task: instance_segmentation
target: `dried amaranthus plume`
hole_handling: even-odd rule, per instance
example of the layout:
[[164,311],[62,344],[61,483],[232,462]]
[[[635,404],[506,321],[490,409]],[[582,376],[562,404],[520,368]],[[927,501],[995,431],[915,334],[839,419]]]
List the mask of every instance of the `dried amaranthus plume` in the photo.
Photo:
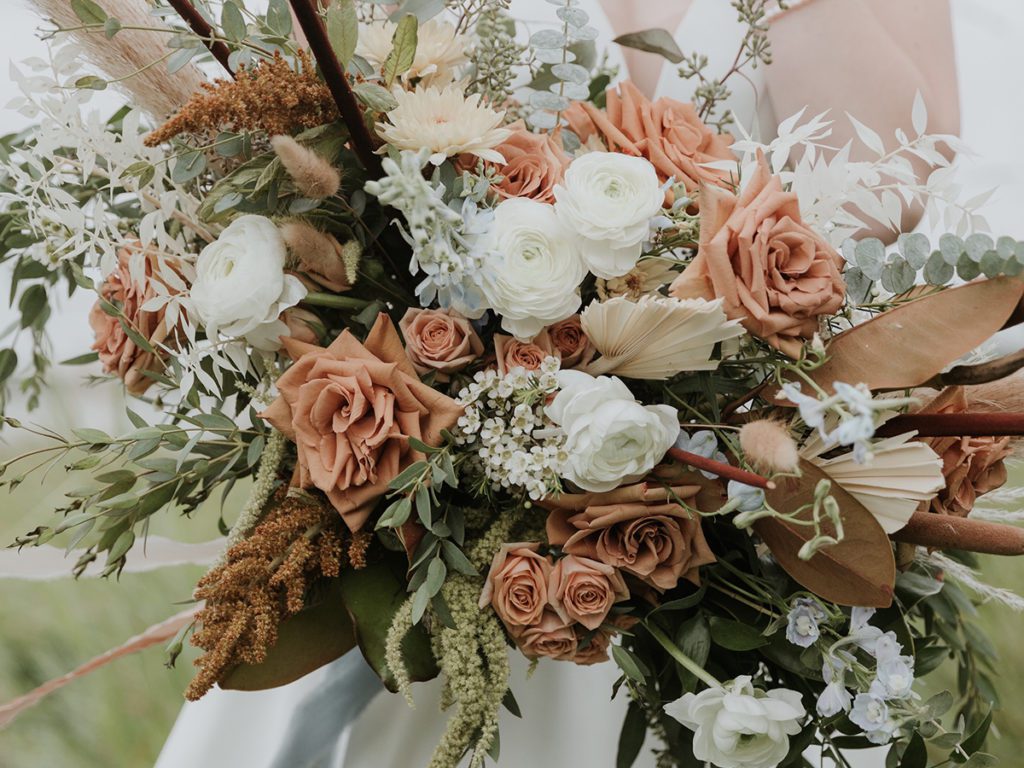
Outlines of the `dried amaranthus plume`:
[[341,183],[341,172],[323,157],[314,151],[303,146],[289,135],[278,135],[271,138],[271,145],[285,169],[291,177],[300,193],[310,199],[320,199],[331,197],[337,193]]
[[[82,48],[89,61],[110,80],[118,80],[117,86],[135,103],[157,120],[162,120],[186,104],[196,91],[206,84],[206,78],[196,66],[189,64],[172,74],[159,61],[170,51],[165,44],[171,37],[165,30],[169,28],[150,13],[151,9],[146,0],[96,0],[107,14],[121,23],[122,29],[112,37],[108,37],[102,28],[81,29],[82,23],[67,0],[31,0],[37,11],[61,28],[80,28],[69,34]],[[149,29],[132,29],[142,26]]]
[[199,670],[185,693],[189,700],[199,699],[232,668],[239,663],[260,664],[277,639],[280,620],[303,609],[308,586],[321,577],[336,577],[344,565],[364,566],[367,541],[350,539],[337,513],[328,505],[312,495],[304,493],[290,495],[282,488],[271,501],[267,515],[249,537],[229,548],[225,562],[215,567],[200,579],[194,597],[207,603],[197,615],[198,628],[191,641],[206,652],[195,662]]
[[797,446],[784,424],[771,420],[756,420],[744,424],[739,433],[741,447],[747,457],[758,470],[768,472],[791,472],[797,469],[799,462],[799,456]]
[[297,267],[321,284],[335,292],[340,292],[350,289],[352,282],[344,248],[333,235],[320,231],[305,221],[296,219],[283,224],[280,230]]
[[273,59],[262,59],[253,67],[239,69],[235,80],[220,80],[205,84],[177,114],[146,138],[147,146],[156,146],[182,133],[200,133],[223,130],[261,130],[271,135],[288,134],[334,121],[339,117],[329,90],[316,74],[314,65],[307,52],[299,51],[298,69],[293,69],[278,52]]

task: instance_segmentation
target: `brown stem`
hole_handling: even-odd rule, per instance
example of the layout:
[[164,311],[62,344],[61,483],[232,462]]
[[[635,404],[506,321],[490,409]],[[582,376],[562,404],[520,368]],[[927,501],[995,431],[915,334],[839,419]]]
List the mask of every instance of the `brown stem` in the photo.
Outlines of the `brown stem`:
[[353,149],[363,166],[372,177],[377,178],[383,175],[380,157],[374,151],[373,141],[363,119],[362,112],[349,84],[348,78],[335,55],[325,28],[312,0],[289,0],[292,8],[334,100],[341,116],[348,129]]
[[957,549],[979,553],[1009,556],[1024,555],[1024,529],[1001,524],[927,512],[915,512],[906,526],[892,535],[893,540],[939,549]]
[[916,430],[919,437],[972,436],[1024,436],[1024,413],[939,413],[937,414],[907,414],[894,417],[879,427],[875,433],[877,437],[889,437]]
[[733,466],[729,464],[711,459],[673,447],[668,450],[668,454],[679,462],[701,470],[712,472],[724,478],[767,490],[773,490],[776,486],[773,482],[759,475]]
[[226,44],[216,39],[214,30],[189,0],[168,0],[169,4],[179,15],[196,35],[197,34],[212,54],[230,75],[234,77],[234,73],[229,64],[230,51]]

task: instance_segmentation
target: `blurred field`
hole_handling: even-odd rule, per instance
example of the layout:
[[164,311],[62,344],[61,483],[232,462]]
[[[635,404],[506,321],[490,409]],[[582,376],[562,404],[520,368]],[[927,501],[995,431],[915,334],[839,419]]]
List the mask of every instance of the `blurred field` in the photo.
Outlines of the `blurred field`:
[[[162,666],[162,649],[156,648],[121,661],[69,686],[21,717],[12,727],[0,732],[0,768],[143,768],[152,765],[181,704],[181,693],[190,676],[191,656],[183,656],[173,671]],[[187,598],[200,568],[176,568],[152,574],[125,574],[120,581],[0,582],[0,701],[14,697],[98,654],[178,610],[173,604]],[[1020,765],[1024,742],[1024,616],[995,606],[983,606],[980,610],[1003,661],[1001,680],[1004,700],[996,721],[1000,736],[991,740],[990,750],[1001,756],[1007,768]],[[0,500],[0,545],[45,520],[47,509],[60,498],[60,477],[45,489],[28,482],[13,497]],[[217,531],[215,510],[191,520],[163,520],[154,532],[197,541],[213,537]],[[992,558],[985,563],[986,577],[994,584],[1024,590],[1024,558],[1017,562]],[[10,453],[10,446],[2,446],[0,456]]]

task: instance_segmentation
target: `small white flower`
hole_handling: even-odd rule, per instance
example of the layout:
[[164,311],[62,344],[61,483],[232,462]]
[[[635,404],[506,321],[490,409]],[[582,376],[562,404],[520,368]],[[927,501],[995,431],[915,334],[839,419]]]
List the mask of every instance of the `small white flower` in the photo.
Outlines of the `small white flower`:
[[279,337],[288,335],[288,328],[279,318],[282,312],[302,300],[307,291],[297,277],[285,275],[286,247],[282,234],[269,218],[246,214],[234,220],[215,241],[201,251],[196,262],[196,276],[190,291],[191,303],[209,336],[243,338],[258,349],[273,351],[280,346]]
[[818,601],[810,598],[797,598],[788,614],[786,637],[789,642],[803,648],[808,648],[815,644],[820,636],[819,623],[825,619],[827,615]]
[[903,699],[911,696],[914,679],[914,658],[907,656],[896,656],[879,662],[877,669],[877,680],[884,691],[887,698],[892,699]]
[[699,761],[707,762],[718,768],[776,768],[789,753],[789,737],[798,734],[806,714],[799,692],[787,689],[775,689],[767,692],[754,688],[750,676],[741,676],[721,687],[709,688],[697,694],[689,693],[664,707],[666,713],[694,732],[693,755]]
[[894,632],[890,631],[881,634],[870,643],[870,647],[864,646],[866,650],[873,655],[879,663],[894,659],[899,657],[902,650],[902,646],[899,642]]
[[595,492],[608,491],[624,483],[638,480],[652,470],[674,443],[679,433],[677,410],[667,405],[643,405],[637,401],[626,385],[616,377],[594,377],[580,371],[566,370],[557,374],[561,390],[546,408],[547,416],[564,431],[566,436],[565,449],[569,456],[563,470],[564,476],[582,489]]
[[489,233],[478,243],[482,251],[493,254],[489,262],[490,273],[484,285],[484,293],[490,305],[502,318],[502,327],[522,341],[532,339],[546,326],[571,316],[580,306],[579,286],[587,273],[572,233],[561,224],[552,206],[525,198],[512,198],[501,202],[494,210],[494,219]]
[[816,703],[816,710],[821,717],[832,717],[842,712],[848,712],[852,705],[852,697],[849,691],[841,683],[833,681],[827,684],[819,696]]
[[641,255],[643,242],[649,237],[651,219],[660,212],[664,201],[664,193],[653,165],[645,159],[612,152],[590,152],[575,159],[566,171],[562,185],[555,185],[556,210],[560,219],[583,240],[582,246],[583,256],[590,271],[598,277],[609,279],[625,275],[635,266]]
[[872,685],[872,691],[858,694],[855,698],[849,716],[851,722],[860,727],[870,742],[877,744],[885,744],[891,740],[896,726],[890,715],[888,706],[878,690]]
[[735,511],[742,513],[753,513],[761,511],[765,506],[765,495],[762,489],[734,480],[730,480],[727,485],[727,496],[730,502],[735,500]]

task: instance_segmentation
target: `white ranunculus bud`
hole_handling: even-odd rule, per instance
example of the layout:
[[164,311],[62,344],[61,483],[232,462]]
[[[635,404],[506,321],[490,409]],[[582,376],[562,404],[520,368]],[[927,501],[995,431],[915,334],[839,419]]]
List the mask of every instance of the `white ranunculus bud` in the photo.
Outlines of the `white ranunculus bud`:
[[479,244],[482,251],[491,254],[488,263],[489,272],[485,281],[484,290],[488,303],[502,318],[502,327],[521,341],[529,341],[546,326],[566,318],[576,312],[581,303],[579,286],[587,273],[571,232],[560,223],[551,205],[524,198],[513,198],[501,202],[494,210],[494,219],[488,232]]
[[664,707],[666,713],[694,732],[693,754],[696,759],[720,768],[776,768],[786,757],[789,751],[789,737],[799,733],[806,714],[799,692],[787,689],[761,690],[754,687],[749,676],[742,676],[720,687],[711,687],[697,694],[689,693]]
[[279,319],[284,310],[297,304],[306,294],[306,290],[295,276],[285,275],[286,245],[278,229],[269,218],[246,214],[234,220],[215,241],[201,251],[196,262],[196,277],[190,291],[192,306],[209,335],[242,338],[257,348],[271,351],[280,347],[279,336],[288,335],[287,325]]
[[674,443],[680,431],[677,410],[667,405],[645,406],[638,402],[625,384],[616,377],[594,377],[580,371],[562,370],[557,375],[561,389],[546,409],[547,414],[566,434],[565,452],[569,455],[562,471],[566,478],[584,490],[598,492],[611,490],[624,483],[639,480],[654,468]]
[[566,171],[563,183],[554,188],[557,216],[583,240],[580,245],[585,263],[591,272],[600,278],[609,279],[624,275],[635,266],[641,254],[642,244],[649,236],[651,220],[662,210],[664,193],[653,165],[645,159],[612,152],[591,152],[576,158]]

